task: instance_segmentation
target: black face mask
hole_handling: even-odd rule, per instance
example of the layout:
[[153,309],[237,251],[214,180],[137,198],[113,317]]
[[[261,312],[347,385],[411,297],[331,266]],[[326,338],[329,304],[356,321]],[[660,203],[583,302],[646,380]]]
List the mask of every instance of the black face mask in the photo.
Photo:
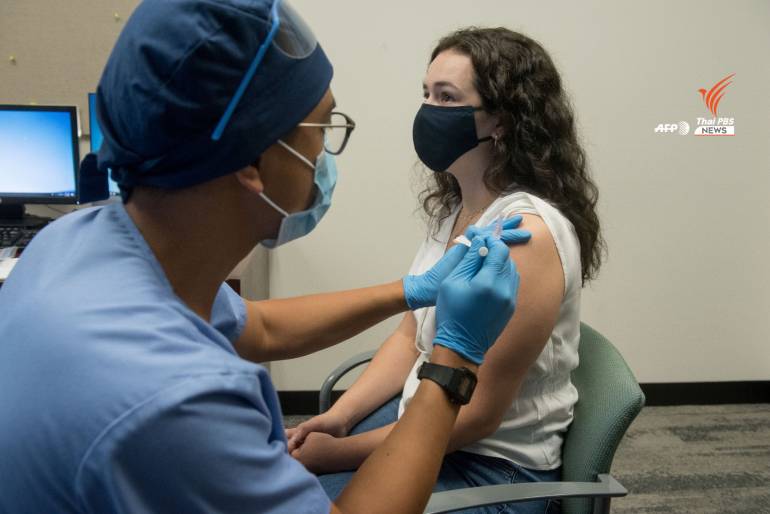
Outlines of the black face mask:
[[421,161],[430,169],[437,172],[446,171],[457,159],[480,143],[491,140],[491,136],[479,139],[477,135],[474,112],[483,109],[471,106],[449,107],[441,107],[423,103],[416,115],[413,126],[413,140],[415,149]]

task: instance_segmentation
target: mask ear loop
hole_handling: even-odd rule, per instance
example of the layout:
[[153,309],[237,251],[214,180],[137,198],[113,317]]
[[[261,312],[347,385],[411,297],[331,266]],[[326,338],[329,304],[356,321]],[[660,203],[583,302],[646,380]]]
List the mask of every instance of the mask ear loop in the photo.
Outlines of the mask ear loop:
[[[489,141],[493,141],[496,147],[497,143],[497,137],[493,135],[489,135],[491,136],[484,137],[476,140],[478,144],[483,143]],[[473,107],[475,113],[476,112],[480,112],[478,111],[487,112],[486,111],[484,107]]]
[[285,217],[288,217],[290,214],[285,210],[279,206],[266,195],[265,196],[264,192],[260,192],[260,197],[267,203],[277,211]]
[[287,144],[283,141],[279,139],[277,142],[279,144],[293,155],[308,165],[311,169],[315,169],[315,164],[310,161],[310,160],[293,148]]
[[[276,142],[296,157],[301,160],[314,170],[316,166],[307,159],[307,158],[290,146],[280,139]],[[279,206],[266,195],[262,192],[260,192],[260,197],[267,203],[286,218],[291,214],[284,209]]]

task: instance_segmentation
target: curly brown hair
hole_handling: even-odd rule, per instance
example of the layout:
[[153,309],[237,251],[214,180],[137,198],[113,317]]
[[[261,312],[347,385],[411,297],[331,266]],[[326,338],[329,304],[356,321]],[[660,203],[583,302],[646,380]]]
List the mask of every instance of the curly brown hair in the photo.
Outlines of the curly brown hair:
[[[578,141],[573,112],[557,71],[549,55],[539,43],[523,35],[504,28],[481,28],[471,27],[459,30],[441,39],[431,55],[431,62],[441,53],[450,49],[469,56],[474,69],[474,84],[481,97],[483,110],[498,116],[503,129],[501,137],[494,146],[492,162],[483,177],[486,187],[495,194],[525,191],[547,200],[572,222],[580,243],[583,284],[595,277],[601,264],[605,248],[596,211],[598,191],[587,170],[586,156]],[[461,191],[456,179],[449,173],[431,173],[427,187],[419,194],[422,207],[437,230],[440,221],[448,217],[461,199]]]

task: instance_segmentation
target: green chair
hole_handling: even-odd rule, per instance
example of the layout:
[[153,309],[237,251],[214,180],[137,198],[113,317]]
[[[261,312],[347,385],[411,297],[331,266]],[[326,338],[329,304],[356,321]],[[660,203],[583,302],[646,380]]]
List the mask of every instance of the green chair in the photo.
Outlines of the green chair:
[[[580,365],[572,372],[572,381],[579,393],[579,399],[574,409],[574,419],[565,436],[563,448],[562,482],[495,485],[433,493],[424,513],[436,514],[455,511],[471,507],[550,498],[562,498],[562,514],[610,513],[610,498],[626,496],[628,491],[609,474],[615,452],[628,427],[642,409],[645,398],[633,374],[615,347],[603,336],[585,323],[581,323],[581,336],[579,348]],[[371,360],[375,352],[369,351],[349,359],[331,373],[322,386],[319,402],[319,411],[324,412],[330,407],[332,388],[343,375],[354,368]]]

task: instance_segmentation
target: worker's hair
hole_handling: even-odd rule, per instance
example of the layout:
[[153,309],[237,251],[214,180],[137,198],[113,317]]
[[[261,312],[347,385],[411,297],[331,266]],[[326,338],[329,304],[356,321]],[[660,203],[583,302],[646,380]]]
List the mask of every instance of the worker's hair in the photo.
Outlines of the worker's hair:
[[[472,27],[457,31],[441,39],[431,55],[431,62],[445,50],[454,50],[470,57],[474,70],[474,84],[481,97],[483,110],[498,116],[503,130],[500,139],[493,145],[493,160],[483,177],[486,187],[495,194],[527,191],[548,201],[570,220],[575,228],[581,249],[582,279],[583,284],[595,277],[601,264],[605,247],[596,210],[598,191],[587,170],[586,156],[578,141],[573,112],[557,71],[550,57],[539,43],[523,35],[504,28],[483,29]],[[420,201],[435,230],[461,200],[461,190],[455,178],[450,173],[431,173],[426,189],[420,195]]]

